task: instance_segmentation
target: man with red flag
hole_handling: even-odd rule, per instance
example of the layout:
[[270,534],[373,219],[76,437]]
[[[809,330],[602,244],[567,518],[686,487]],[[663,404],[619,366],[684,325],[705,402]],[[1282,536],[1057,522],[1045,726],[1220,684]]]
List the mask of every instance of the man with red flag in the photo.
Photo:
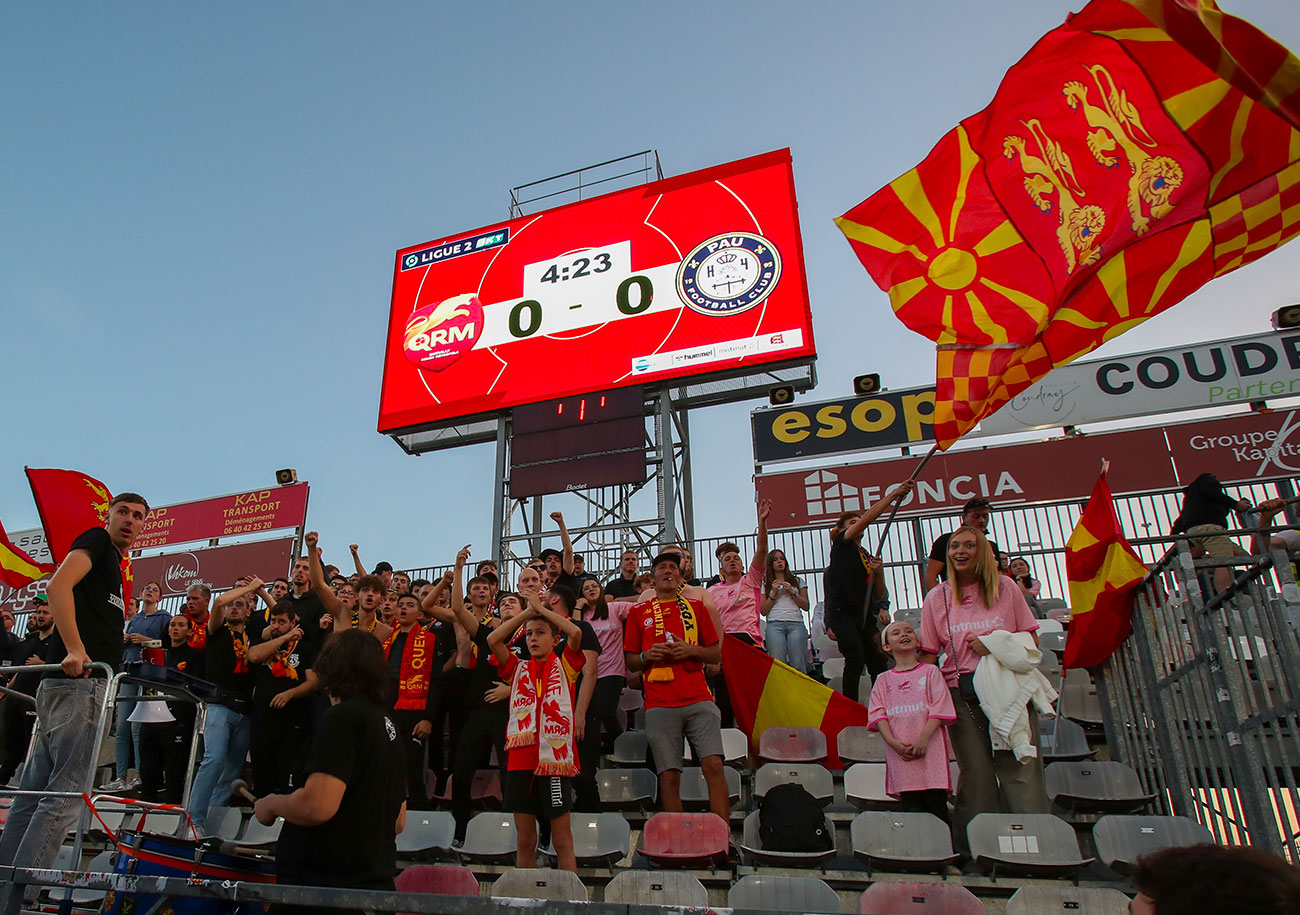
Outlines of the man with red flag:
[[80,800],[38,792],[80,792],[94,754],[97,718],[105,698],[107,682],[90,664],[105,664],[114,669],[121,663],[123,620],[128,591],[129,549],[143,528],[150,507],[142,496],[125,492],[115,498],[105,498],[106,527],[94,526],[70,540],[47,590],[55,625],[47,657],[62,659],[62,674],[47,675],[37,690],[38,732],[19,787],[30,793],[16,797],[0,840],[0,866],[50,867],[64,838],[78,816]]

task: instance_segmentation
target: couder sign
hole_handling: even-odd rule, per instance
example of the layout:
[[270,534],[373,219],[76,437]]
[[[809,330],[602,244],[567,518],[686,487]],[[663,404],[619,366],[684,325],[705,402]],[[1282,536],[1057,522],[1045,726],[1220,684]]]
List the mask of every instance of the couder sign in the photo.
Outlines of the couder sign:
[[[1300,395],[1300,335],[1270,333],[1076,363],[1059,368],[982,423],[973,435],[995,435],[1127,418]],[[823,457],[926,442],[933,440],[934,389],[928,387],[882,393],[878,395],[752,411],[751,421],[756,461],[760,464],[813,457]]]

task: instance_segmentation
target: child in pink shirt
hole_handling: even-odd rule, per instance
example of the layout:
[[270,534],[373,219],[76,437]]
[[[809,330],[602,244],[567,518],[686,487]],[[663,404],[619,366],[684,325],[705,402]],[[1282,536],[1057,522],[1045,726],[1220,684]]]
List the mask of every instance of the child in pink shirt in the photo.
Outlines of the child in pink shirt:
[[945,727],[955,721],[955,712],[951,696],[938,667],[918,661],[919,641],[912,624],[896,620],[882,634],[883,649],[894,657],[895,666],[879,675],[872,688],[868,712],[868,727],[879,731],[886,744],[886,793],[902,800],[907,810],[930,813],[949,823],[947,800],[951,790],[948,740]]

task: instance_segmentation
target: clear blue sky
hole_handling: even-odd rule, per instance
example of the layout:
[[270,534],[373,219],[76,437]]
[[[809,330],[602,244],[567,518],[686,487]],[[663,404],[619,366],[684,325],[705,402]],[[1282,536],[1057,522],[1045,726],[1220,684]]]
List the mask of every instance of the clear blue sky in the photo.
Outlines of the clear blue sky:
[[[447,4],[275,3],[9,3],[0,8],[0,93],[4,123],[0,154],[0,302],[6,406],[0,440],[0,517],[11,530],[37,525],[22,465],[79,468],[160,504],[268,485],[276,468],[291,466],[312,483],[310,520],[335,562],[357,541],[366,560],[408,565],[447,562],[466,541],[489,553],[492,481],[491,445],[413,458],[374,431],[393,254],[396,248],[503,219],[511,186],[644,148],[656,148],[669,175],[785,146],[793,151],[820,362],[817,398],[846,395],[852,375],[878,370],[893,389],[933,381],[932,347],[898,323],[830,220],[922,158],[942,132],[987,102],[1005,69],[1082,0],[936,2]],[[1296,244],[1220,281],[1106,348],[1115,353],[1264,329],[1273,309],[1300,300]],[[692,416],[698,533],[724,534],[752,528],[748,416],[751,404],[709,409]],[[1300,13],[1294,0],[1224,0],[1224,7],[1300,49]]]

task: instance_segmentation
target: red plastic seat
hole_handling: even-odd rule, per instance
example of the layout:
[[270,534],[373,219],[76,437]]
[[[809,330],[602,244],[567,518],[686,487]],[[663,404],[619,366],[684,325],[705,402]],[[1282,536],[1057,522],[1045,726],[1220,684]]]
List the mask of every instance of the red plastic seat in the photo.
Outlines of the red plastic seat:
[[662,866],[691,868],[710,867],[725,863],[729,857],[730,835],[729,823],[714,813],[661,812],[650,818],[644,825],[639,850],[644,857]]
[[764,762],[825,763],[828,753],[826,735],[821,730],[811,727],[772,727],[764,730],[759,739],[759,756]]
[[447,865],[414,865],[406,868],[396,877],[395,884],[397,892],[421,893],[435,895],[476,897],[480,895],[479,883],[471,870],[467,867]]
[[985,915],[986,910],[982,902],[964,886],[952,883],[878,882],[873,884],[861,895],[858,910],[861,915]]

